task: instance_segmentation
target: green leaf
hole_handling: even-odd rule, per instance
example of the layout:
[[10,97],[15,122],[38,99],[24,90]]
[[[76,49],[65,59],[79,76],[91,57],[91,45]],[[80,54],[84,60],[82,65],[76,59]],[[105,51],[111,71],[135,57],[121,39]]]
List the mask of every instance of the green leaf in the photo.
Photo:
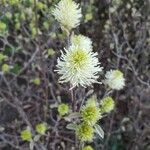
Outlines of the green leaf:
[[72,113],[68,116],[63,118],[67,121],[72,121],[70,120],[79,118],[80,114],[77,112],[73,113]]
[[17,64],[14,64],[12,70],[11,68],[11,72],[15,73],[13,74],[18,74],[20,72],[21,68],[22,67]]
[[50,107],[51,109],[59,107],[58,106],[58,104],[56,102],[55,104],[51,104]]
[[35,135],[34,139],[32,139],[36,142],[39,141],[39,140],[41,136],[42,135]]
[[34,142],[32,141],[31,140],[29,146],[30,150],[33,150],[34,148]]
[[23,50],[19,47],[16,47],[8,45],[7,46],[6,44],[5,49],[3,53],[5,55],[9,56],[13,55],[13,54],[18,52]]
[[47,50],[48,56],[51,56],[55,54],[55,51],[51,48],[50,48]]
[[41,81],[40,78],[36,77],[35,79],[31,80],[32,83],[36,85],[40,85]]
[[70,130],[76,130],[77,126],[77,124],[71,123],[67,125],[66,128]]
[[102,128],[97,124],[94,125],[95,131],[100,137],[100,138],[104,138],[104,132]]

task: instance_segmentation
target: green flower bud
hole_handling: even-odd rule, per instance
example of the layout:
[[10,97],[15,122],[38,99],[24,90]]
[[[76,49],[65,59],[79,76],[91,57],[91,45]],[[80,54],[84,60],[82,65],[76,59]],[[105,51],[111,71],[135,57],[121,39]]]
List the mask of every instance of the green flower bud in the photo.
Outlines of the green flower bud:
[[97,103],[96,100],[95,100],[92,98],[88,100],[86,105],[81,109],[81,117],[83,121],[91,125],[97,124],[96,123],[101,117],[100,111]]
[[48,30],[49,28],[49,23],[45,21],[43,24],[44,28]]
[[18,30],[19,30],[21,25],[18,21],[15,25],[15,29]]
[[47,50],[48,56],[51,56],[55,54],[55,51],[51,48],[50,48]]
[[41,10],[45,8],[47,6],[41,2],[38,2],[37,4],[37,8]]
[[69,108],[68,104],[66,104],[62,103],[58,105],[58,111],[60,116],[64,116],[64,115],[68,114],[69,110]]
[[32,80],[32,84],[33,83],[36,85],[40,85],[40,82],[41,84],[40,78],[36,78]]
[[21,137],[23,141],[31,141],[32,139],[32,134],[30,130],[28,129],[26,129],[21,132]]
[[2,31],[6,30],[7,26],[6,24],[0,21],[0,32],[2,29]]
[[93,14],[91,13],[87,13],[85,16],[85,22],[87,22],[91,20],[92,20],[93,16]]
[[6,64],[3,64],[2,67],[2,71],[5,73],[9,72],[10,68],[10,66]]
[[36,125],[36,130],[39,134],[44,135],[47,129],[47,125],[45,123],[41,123]]
[[87,141],[92,142],[94,134],[94,130],[93,127],[92,127],[88,124],[83,122],[82,124],[81,122],[81,124],[77,126],[76,133],[76,134],[78,138],[81,142],[86,142]]
[[95,150],[90,146],[87,146],[83,147],[83,149],[81,150]]
[[112,110],[114,109],[114,104],[115,106],[114,100],[110,97],[106,97],[101,101],[100,106],[100,112],[103,113],[108,113]]
[[34,27],[31,29],[32,33],[33,38],[37,33],[37,31],[35,27]]

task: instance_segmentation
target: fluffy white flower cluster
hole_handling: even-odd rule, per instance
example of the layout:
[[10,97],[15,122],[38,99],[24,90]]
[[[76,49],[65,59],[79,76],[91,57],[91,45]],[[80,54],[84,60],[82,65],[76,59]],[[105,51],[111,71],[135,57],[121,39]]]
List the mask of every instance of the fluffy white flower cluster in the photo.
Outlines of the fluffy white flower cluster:
[[[97,56],[98,54],[94,52],[93,51],[92,43],[91,39],[82,35],[75,35],[71,37],[71,44],[68,48],[63,51],[61,51],[61,56],[57,61],[57,70],[56,70],[60,76],[60,82],[63,83],[70,82],[73,88],[80,85],[84,87],[90,86],[93,83],[98,83],[99,74],[102,70],[102,66],[101,68]],[[79,7],[79,4],[77,4],[72,0],[61,0],[56,6],[55,10],[54,8],[53,14],[58,22],[59,22],[63,30],[70,32],[70,30],[78,26],[80,22],[80,18],[82,17],[81,10]],[[111,70],[106,73],[105,78],[106,76],[105,84],[106,84],[112,89],[114,89],[119,90],[123,88],[125,84],[125,80],[122,73],[118,70]]]
[[125,80],[123,76],[123,73],[121,71],[117,70],[111,70],[107,72],[105,76],[106,78],[105,82],[111,89],[120,90],[125,86]]
[[53,14],[55,18],[60,24],[62,28],[63,29],[69,31],[74,28],[78,26],[80,22],[80,20],[82,16],[81,12],[81,8],[79,8],[79,4],[76,4],[74,1],[70,0],[61,0],[55,7],[54,11],[53,9]]
[[70,82],[73,88],[80,85],[84,87],[89,86],[93,83],[98,83],[97,79],[99,78],[99,72],[103,70],[102,69],[100,66],[97,56],[99,54],[92,52],[92,44],[91,40],[87,37],[85,37],[80,35],[72,38],[72,45],[67,49],[65,49],[65,53],[62,52],[62,54],[60,58],[58,58],[57,71],[61,76],[60,78],[60,82]]

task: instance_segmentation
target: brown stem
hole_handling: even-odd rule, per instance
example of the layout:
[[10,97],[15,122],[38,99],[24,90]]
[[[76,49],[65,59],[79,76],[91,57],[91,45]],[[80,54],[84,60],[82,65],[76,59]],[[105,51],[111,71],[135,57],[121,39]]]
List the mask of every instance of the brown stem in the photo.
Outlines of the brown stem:
[[75,109],[76,105],[75,107],[76,103],[75,101],[74,92],[72,88],[71,90],[71,95],[72,107],[73,112],[75,112],[75,110],[76,108]]

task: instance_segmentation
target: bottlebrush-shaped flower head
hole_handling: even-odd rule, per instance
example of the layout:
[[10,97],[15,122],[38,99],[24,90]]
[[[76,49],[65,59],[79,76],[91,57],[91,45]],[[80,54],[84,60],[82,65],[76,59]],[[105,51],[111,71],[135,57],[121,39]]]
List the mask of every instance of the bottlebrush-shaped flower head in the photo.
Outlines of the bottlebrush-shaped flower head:
[[57,71],[60,76],[61,74],[60,81],[61,83],[68,82],[70,82],[73,88],[80,85],[84,87],[90,86],[93,83],[100,83],[96,80],[99,78],[99,72],[103,71],[102,70],[102,67],[101,69],[100,64],[97,57],[98,54],[93,52],[89,50],[81,49],[79,46],[71,45],[67,51],[65,48],[65,53],[62,52],[62,54],[60,58],[58,58],[57,63]]
[[107,72],[105,76],[106,77],[105,81],[105,85],[106,84],[112,89],[117,90],[121,90],[125,85],[125,80],[123,76],[123,73],[121,71],[117,70],[111,70]]
[[76,3],[72,0],[61,0],[55,7],[54,11],[53,9],[53,14],[55,18],[60,24],[63,30],[64,29],[68,31],[69,31],[74,28],[78,26],[80,24],[80,20],[82,16],[81,12],[81,8],[79,8],[79,4]]

